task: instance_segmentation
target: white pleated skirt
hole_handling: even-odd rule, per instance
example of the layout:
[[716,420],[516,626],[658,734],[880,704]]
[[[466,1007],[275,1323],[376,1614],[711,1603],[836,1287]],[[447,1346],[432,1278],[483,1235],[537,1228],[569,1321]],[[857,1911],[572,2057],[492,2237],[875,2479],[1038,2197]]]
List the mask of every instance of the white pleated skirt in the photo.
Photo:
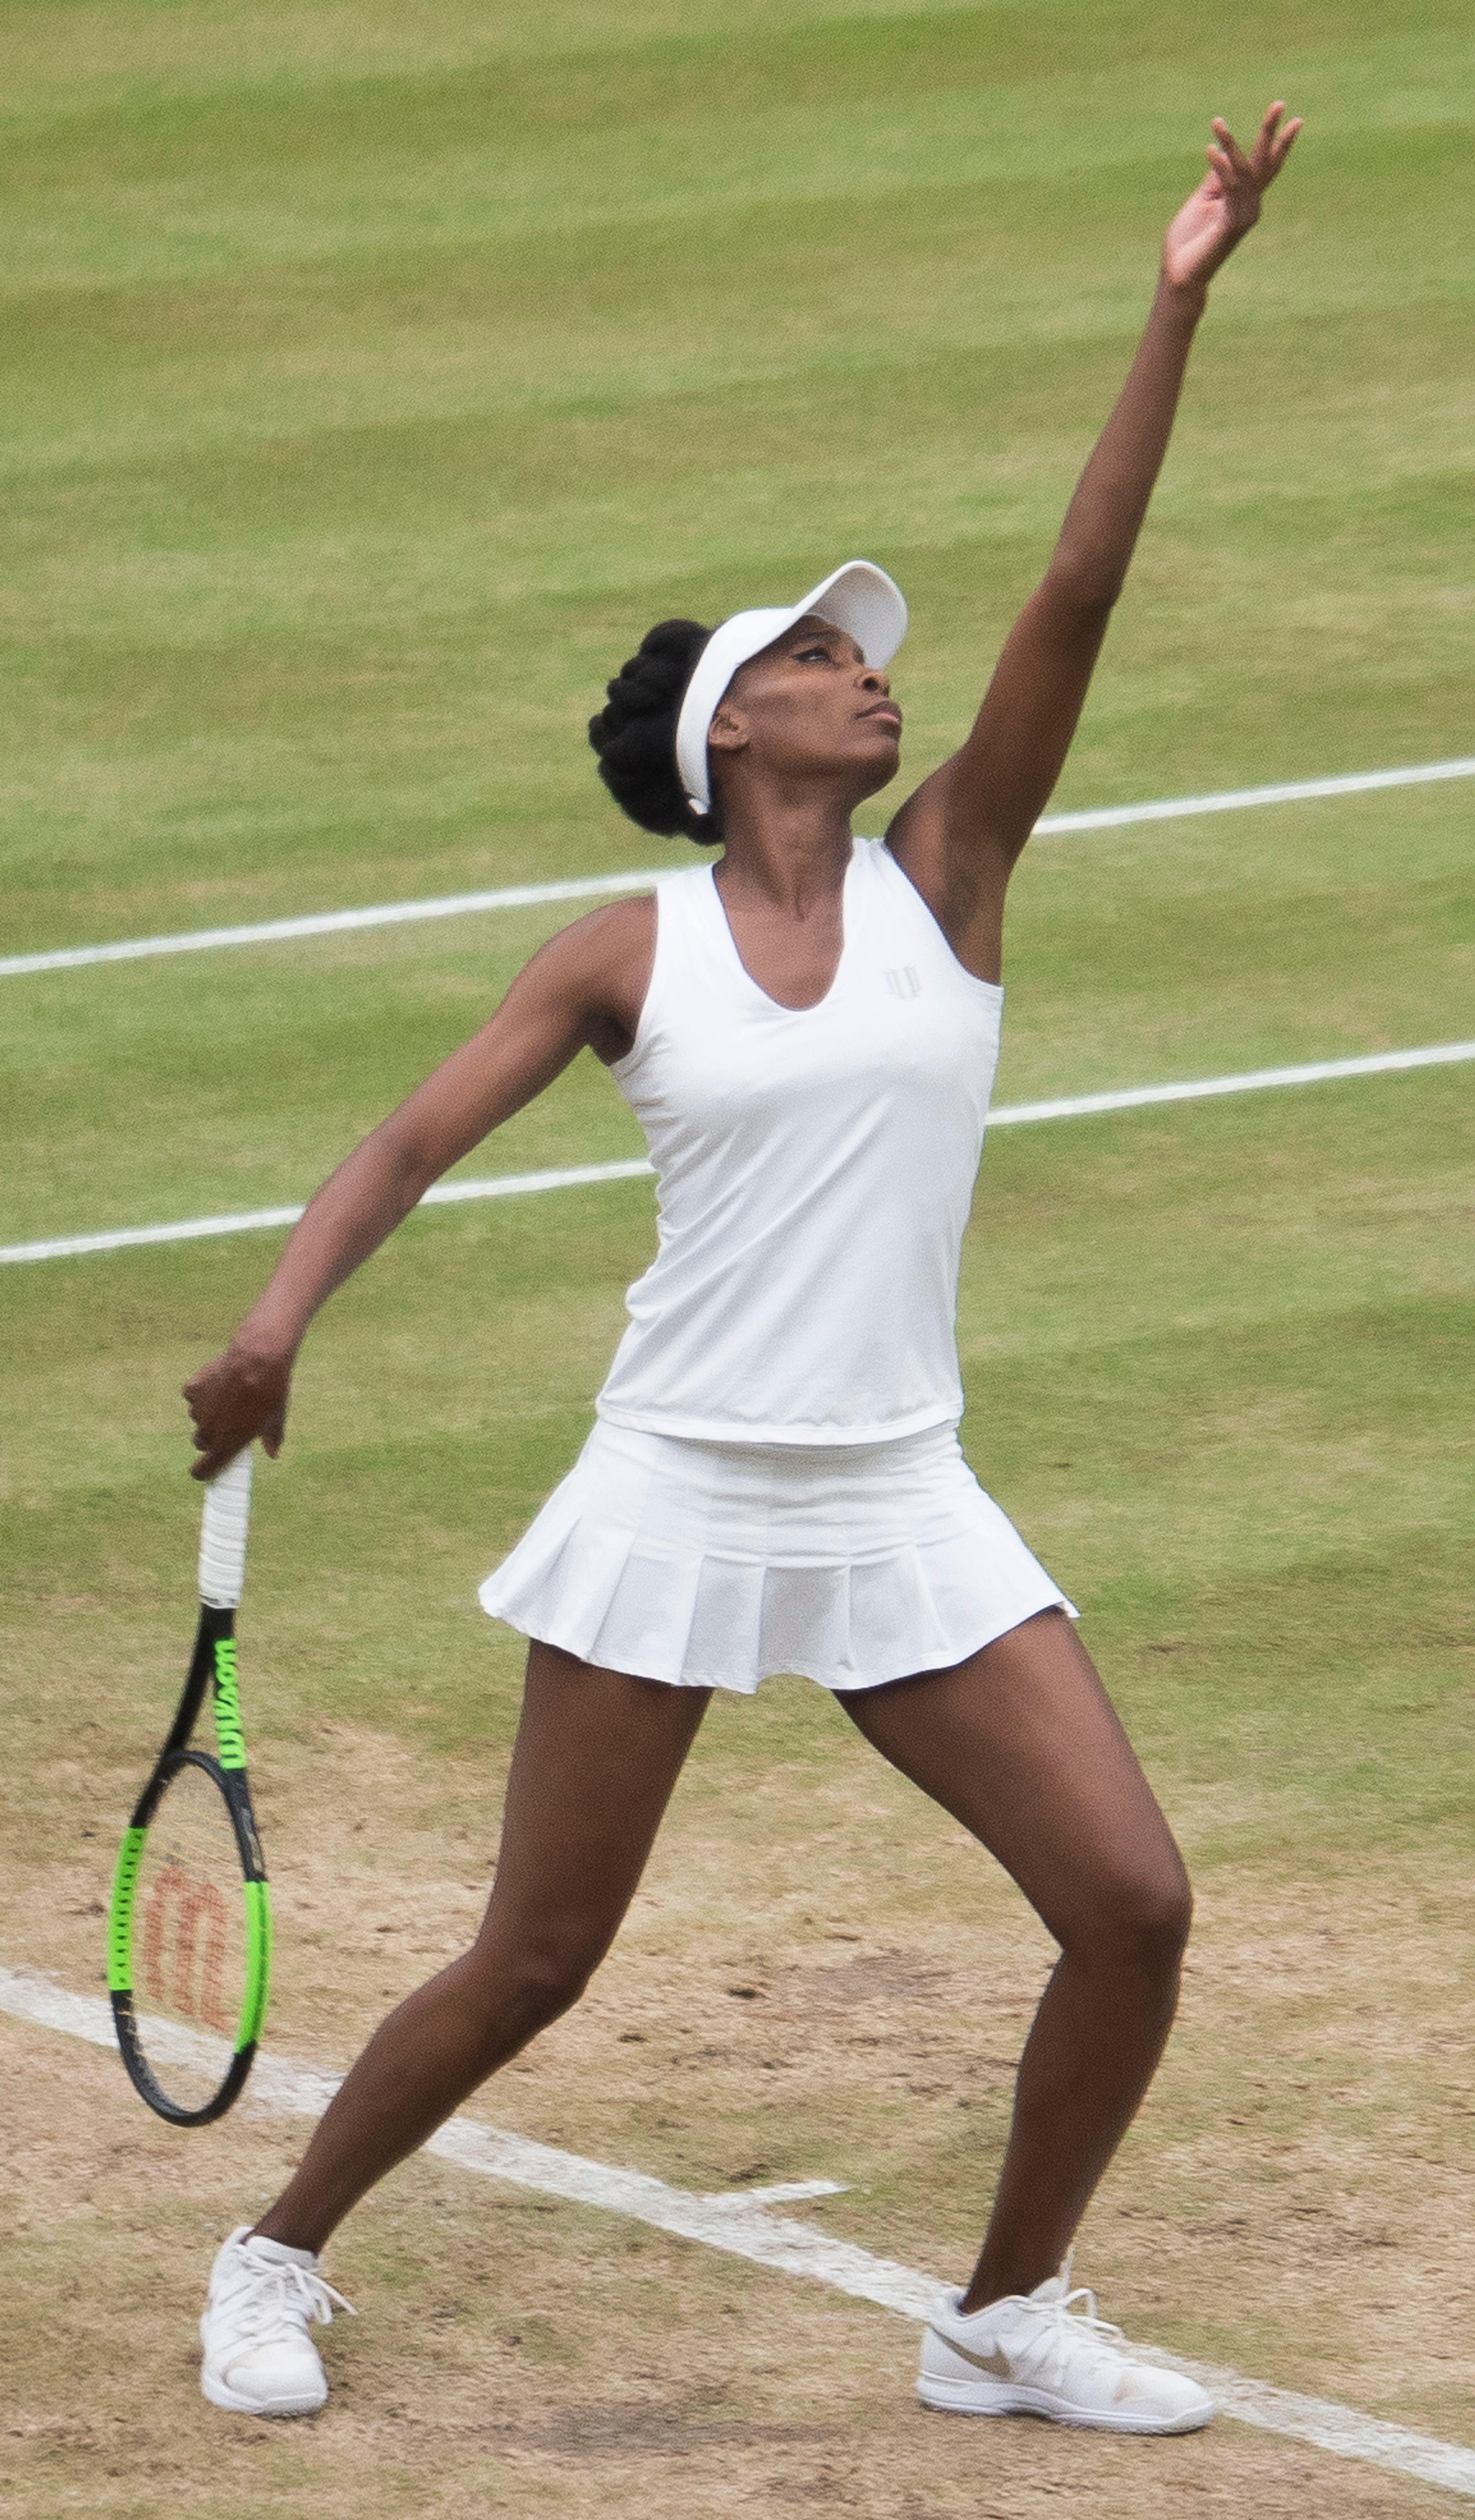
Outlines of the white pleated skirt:
[[862,1689],[957,1663],[1046,1607],[1073,1608],[967,1466],[952,1424],[878,1444],[818,1448],[717,1444],[636,1431],[599,1420],[579,1459],[517,1545],[478,1591],[483,1609],[515,1629],[595,1664],[655,1681],[751,1693],[768,1675],[800,1674],[832,1690]]

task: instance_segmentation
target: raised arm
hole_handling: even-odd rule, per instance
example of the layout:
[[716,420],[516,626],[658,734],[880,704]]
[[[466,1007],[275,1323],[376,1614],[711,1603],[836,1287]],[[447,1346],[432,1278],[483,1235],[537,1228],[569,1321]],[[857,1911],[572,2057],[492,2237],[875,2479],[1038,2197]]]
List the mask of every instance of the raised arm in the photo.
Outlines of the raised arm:
[[283,1440],[292,1366],[309,1322],[331,1293],[382,1242],[437,1178],[541,1091],[588,1045],[607,1061],[632,1046],[654,949],[654,902],[644,897],[598,910],[549,941],[522,970],[493,1017],[362,1142],[317,1192],[294,1229],[260,1298],[240,1324],[227,1349],[185,1385],[199,1456],[192,1475],[208,1480],[255,1437],[274,1458]]
[[1248,158],[1221,119],[1214,120],[1208,174],[1167,229],[1152,310],[1125,386],[1078,483],[1046,576],[1015,620],[967,741],[904,805],[887,833],[892,849],[927,900],[963,964],[986,979],[999,977],[1004,902],[1008,877],[1058,778],[1167,447],[1191,343],[1212,277],[1258,219],[1263,192],[1277,174],[1301,126],[1279,102],[1269,109]]

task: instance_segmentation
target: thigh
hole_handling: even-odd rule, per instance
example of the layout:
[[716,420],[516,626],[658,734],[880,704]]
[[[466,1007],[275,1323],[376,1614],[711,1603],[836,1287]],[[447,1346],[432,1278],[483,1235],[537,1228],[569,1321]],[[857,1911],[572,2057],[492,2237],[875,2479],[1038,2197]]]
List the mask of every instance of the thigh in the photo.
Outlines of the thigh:
[[634,1893],[665,1808],[709,1702],[709,1690],[674,1687],[595,1666],[537,1641],[530,1647],[522,1709],[509,1776],[498,1869],[482,1938],[573,1933],[601,1945],[611,1937]]
[[1175,1842],[1097,1673],[1065,1613],[1053,1608],[1025,1622],[960,1665],[840,1698],[846,1713],[874,1747],[974,1834],[1008,1870],[1058,1941],[1078,1941],[1105,1912],[1128,1906],[1144,1914],[1183,1911],[1187,1881]]

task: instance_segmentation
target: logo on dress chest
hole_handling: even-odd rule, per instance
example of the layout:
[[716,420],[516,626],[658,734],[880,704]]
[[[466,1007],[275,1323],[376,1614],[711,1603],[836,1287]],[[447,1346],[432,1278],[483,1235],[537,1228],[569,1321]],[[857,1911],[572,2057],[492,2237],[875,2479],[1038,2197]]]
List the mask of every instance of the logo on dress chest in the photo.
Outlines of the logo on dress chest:
[[888,990],[893,997],[901,1001],[915,1000],[921,994],[922,982],[915,966],[909,965],[904,967],[884,969],[883,976]]

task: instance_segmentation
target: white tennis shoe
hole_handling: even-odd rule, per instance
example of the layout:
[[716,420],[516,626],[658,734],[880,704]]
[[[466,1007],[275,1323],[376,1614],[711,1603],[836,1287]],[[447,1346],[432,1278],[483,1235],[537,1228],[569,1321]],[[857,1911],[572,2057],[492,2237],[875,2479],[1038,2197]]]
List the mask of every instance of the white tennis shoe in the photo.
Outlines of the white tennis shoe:
[[319,2354],[307,2331],[312,2320],[332,2323],[334,2304],[353,2316],[350,2305],[321,2277],[315,2253],[255,2236],[246,2225],[233,2232],[216,2255],[200,2330],[203,2355],[201,2386],[206,2401],[228,2410],[269,2416],[292,2416],[316,2411],[326,2401],[329,2389]]
[[943,2294],[924,2334],[916,2391],[924,2405],[936,2410],[984,2415],[1030,2413],[1074,2426],[1145,2434],[1180,2434],[1201,2429],[1213,2418],[1215,2403],[1198,2384],[1181,2374],[1134,2361],[1123,2331],[1097,2318],[1094,2293],[1084,2287],[1070,2288],[1068,2259],[1062,2272],[1026,2296],[1008,2296],[967,2316],[960,2312],[961,2292]]

